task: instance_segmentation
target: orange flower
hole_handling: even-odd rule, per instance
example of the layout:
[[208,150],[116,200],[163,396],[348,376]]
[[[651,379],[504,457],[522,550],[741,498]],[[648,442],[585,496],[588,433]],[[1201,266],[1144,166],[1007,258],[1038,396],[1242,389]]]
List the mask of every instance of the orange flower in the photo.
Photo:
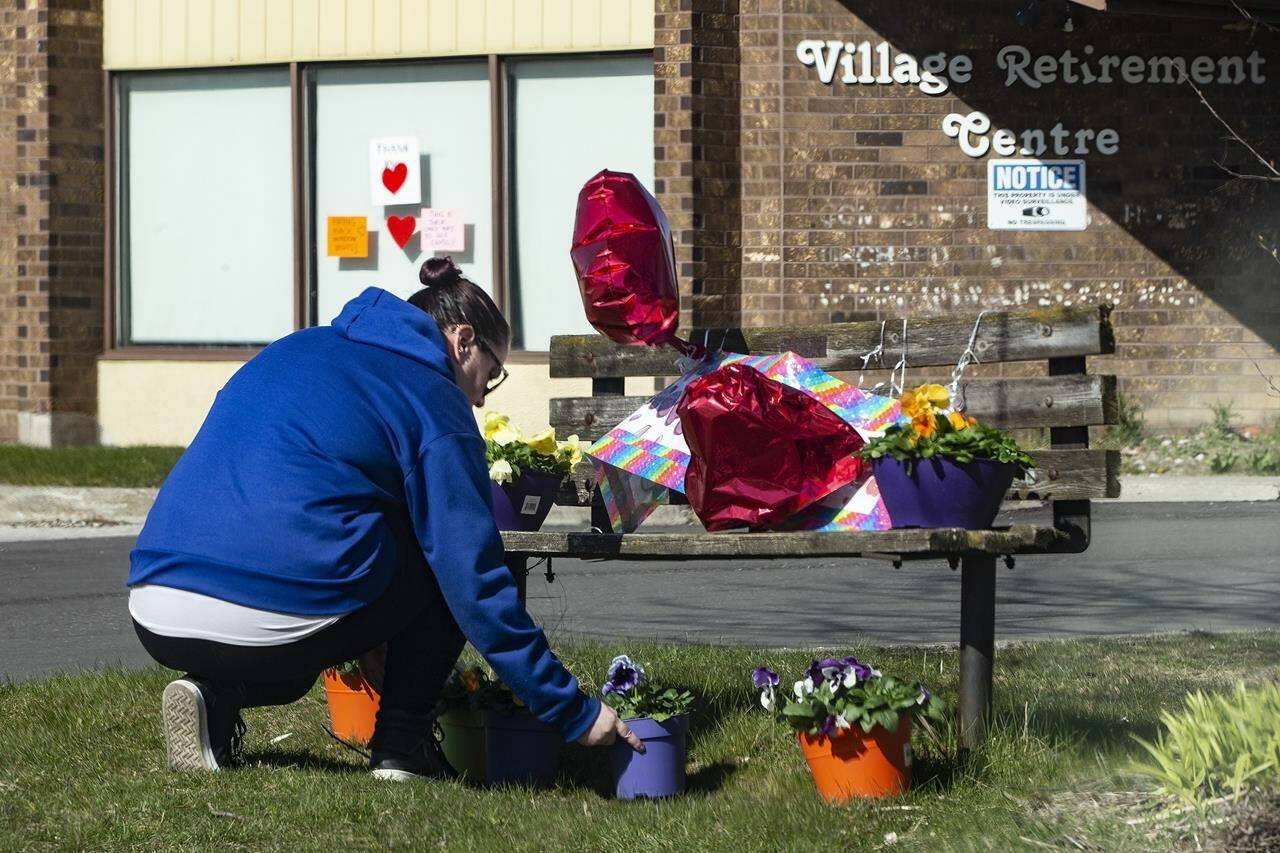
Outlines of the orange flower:
[[475,692],[480,688],[479,674],[476,670],[472,669],[462,673],[462,680],[467,692]]
[[925,412],[912,417],[912,425],[915,432],[922,437],[930,437],[936,430],[935,417],[932,412]]

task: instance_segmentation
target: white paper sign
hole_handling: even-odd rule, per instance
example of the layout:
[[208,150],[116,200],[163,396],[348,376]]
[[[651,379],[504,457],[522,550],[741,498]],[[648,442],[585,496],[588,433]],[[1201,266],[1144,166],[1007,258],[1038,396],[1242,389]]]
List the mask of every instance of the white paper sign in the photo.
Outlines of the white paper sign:
[[379,206],[421,204],[421,179],[418,139],[410,137],[370,139],[370,185],[373,204]]
[[432,208],[423,208],[420,229],[422,234],[421,243],[423,249],[431,251],[449,251],[460,252],[465,251],[465,227],[460,210],[453,209]]
[[1081,231],[1087,229],[1088,209],[1085,185],[1085,162],[1081,160],[995,159],[988,161],[988,228],[992,230]]

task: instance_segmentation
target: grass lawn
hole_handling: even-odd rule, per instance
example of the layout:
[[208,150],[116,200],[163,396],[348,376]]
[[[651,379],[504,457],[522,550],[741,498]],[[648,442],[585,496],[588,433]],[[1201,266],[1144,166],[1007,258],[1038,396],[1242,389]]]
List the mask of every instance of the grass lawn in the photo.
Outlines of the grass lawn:
[[[359,757],[331,740],[320,728],[328,719],[320,686],[294,706],[248,711],[247,767],[222,774],[180,775],[166,772],[157,709],[166,671],[113,671],[0,687],[0,849],[371,849],[375,848],[663,850],[920,850],[1167,849],[1157,821],[1127,823],[1135,811],[1108,807],[1138,785],[1126,764],[1139,754],[1129,735],[1154,736],[1160,709],[1178,707],[1187,691],[1275,677],[1280,659],[1280,632],[1030,644],[998,652],[994,733],[985,752],[965,763],[954,755],[954,730],[944,725],[939,744],[916,732],[916,789],[898,800],[859,802],[835,809],[819,801],[793,739],[759,708],[749,684],[750,668],[764,661],[788,675],[805,665],[813,654],[685,645],[566,646],[562,657],[586,682],[602,673],[611,655],[622,650],[649,664],[650,673],[693,690],[700,704],[692,723],[689,793],[670,802],[619,803],[603,794],[605,754],[570,746],[555,790],[477,790],[450,783],[387,784],[369,778]],[[856,649],[845,649],[891,673],[923,680],[954,708],[958,655],[953,651]]]
[[73,447],[41,448],[0,444],[0,483],[31,486],[84,486],[159,487],[185,448],[179,447]]

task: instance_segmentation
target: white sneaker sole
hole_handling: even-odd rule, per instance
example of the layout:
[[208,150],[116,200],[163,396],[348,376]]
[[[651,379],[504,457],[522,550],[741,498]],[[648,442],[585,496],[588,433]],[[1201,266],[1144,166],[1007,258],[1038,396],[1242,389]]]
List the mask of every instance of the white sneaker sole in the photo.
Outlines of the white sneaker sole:
[[202,694],[195,683],[186,679],[178,679],[167,685],[162,696],[162,717],[169,769],[177,771],[216,771],[220,769],[212,752],[208,726],[207,711]]
[[376,779],[399,782],[422,780],[427,777],[409,771],[392,769],[378,769],[372,771],[372,776]]

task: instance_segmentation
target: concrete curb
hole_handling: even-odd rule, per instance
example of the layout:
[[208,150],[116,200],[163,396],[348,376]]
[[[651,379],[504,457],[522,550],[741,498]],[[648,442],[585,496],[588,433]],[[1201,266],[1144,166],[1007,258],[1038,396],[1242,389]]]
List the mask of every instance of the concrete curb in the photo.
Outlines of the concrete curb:
[[[149,488],[37,487],[0,485],[0,528],[0,540],[12,541],[25,530],[31,539],[94,535],[124,535],[144,522],[158,490]],[[1198,502],[1202,503],[1280,501],[1280,477],[1216,476],[1161,476],[1132,476],[1124,478],[1121,498],[1105,502]],[[585,529],[590,517],[588,508],[555,507],[547,522],[548,529]],[[657,509],[647,524],[654,527],[678,527],[697,523],[688,506],[664,506]]]

